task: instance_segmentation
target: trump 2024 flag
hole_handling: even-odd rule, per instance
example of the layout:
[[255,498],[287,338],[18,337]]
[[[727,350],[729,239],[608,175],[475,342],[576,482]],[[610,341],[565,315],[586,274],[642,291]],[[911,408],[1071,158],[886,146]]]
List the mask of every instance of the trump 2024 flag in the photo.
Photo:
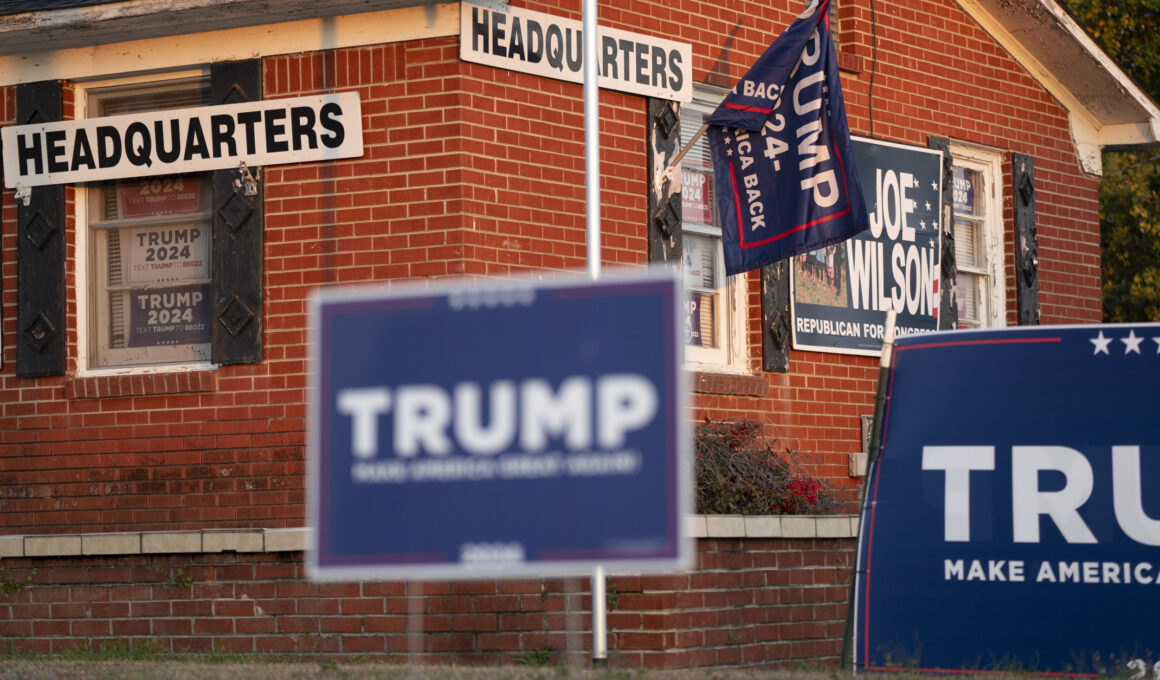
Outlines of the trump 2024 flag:
[[844,240],[870,226],[854,161],[838,73],[836,53],[829,25],[829,0],[816,0],[776,39],[707,121],[721,219],[726,273],[733,275]]

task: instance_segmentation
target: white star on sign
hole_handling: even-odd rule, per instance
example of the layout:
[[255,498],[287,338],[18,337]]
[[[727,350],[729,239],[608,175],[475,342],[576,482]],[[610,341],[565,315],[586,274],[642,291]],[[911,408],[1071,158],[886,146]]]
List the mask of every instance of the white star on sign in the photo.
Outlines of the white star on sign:
[[925,204],[925,208],[927,212],[931,211],[932,207],[930,202],[926,200]]
[[938,191],[939,188],[938,183],[939,182],[933,181],[931,183],[932,190],[937,191]]
[[1089,340],[1094,344],[1095,348],[1093,356],[1102,352],[1106,355],[1109,355],[1109,346],[1112,341],[1112,338],[1105,338],[1101,330],[1096,338]]
[[1129,336],[1120,340],[1126,344],[1124,354],[1126,355],[1133,352],[1139,355],[1140,353],[1140,344],[1145,338],[1134,336],[1134,330],[1131,330]]
[[1157,354],[1160,354],[1160,337],[1152,337],[1153,341],[1157,343]]

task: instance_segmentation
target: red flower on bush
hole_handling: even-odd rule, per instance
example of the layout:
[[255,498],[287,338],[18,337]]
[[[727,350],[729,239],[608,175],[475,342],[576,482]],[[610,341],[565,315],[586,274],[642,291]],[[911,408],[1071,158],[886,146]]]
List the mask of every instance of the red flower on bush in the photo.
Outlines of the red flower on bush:
[[789,482],[788,487],[796,496],[812,504],[817,502],[818,492],[821,484],[815,479],[811,479],[799,477]]
[[747,421],[730,423],[707,420],[697,428],[695,466],[697,512],[709,514],[739,514],[746,515],[792,513],[801,514],[822,514],[835,511],[836,503],[828,487],[818,480],[801,474],[791,449],[775,450],[776,439],[765,439],[760,424]]
[[783,510],[787,513],[801,512],[800,508],[807,508],[817,504],[819,491],[821,487],[819,480],[810,478],[796,477],[788,482],[787,487],[790,496],[783,501]]

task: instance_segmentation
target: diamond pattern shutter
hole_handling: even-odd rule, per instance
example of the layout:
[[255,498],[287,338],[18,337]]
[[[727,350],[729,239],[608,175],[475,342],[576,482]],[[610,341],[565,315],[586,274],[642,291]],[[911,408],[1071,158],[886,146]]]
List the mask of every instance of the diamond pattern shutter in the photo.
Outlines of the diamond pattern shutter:
[[1016,237],[1016,281],[1018,320],[1019,325],[1039,325],[1038,275],[1038,250],[1036,228],[1036,210],[1034,172],[1034,158],[1028,154],[1012,153],[1015,233]]
[[789,278],[789,260],[783,260],[761,267],[762,344],[762,367],[766,372],[789,372],[789,352],[791,341],[790,293]]
[[[212,181],[214,219],[212,267],[213,279],[212,361],[220,365],[261,362],[262,358],[263,308],[263,191],[260,181],[256,195],[248,196],[234,183],[240,176],[238,168],[214,171]],[[211,103],[216,105],[260,100],[262,96],[261,59],[214,64],[211,69]]]
[[679,150],[680,121],[679,108],[677,103],[659,99],[649,98],[648,103],[649,129],[648,134],[649,200],[648,259],[651,265],[661,263],[680,268],[682,254],[681,207],[681,197],[678,183],[671,178],[666,180],[658,187],[655,183],[655,175],[665,169]]
[[[64,231],[65,187],[59,184],[32,188],[28,205],[17,199],[17,299],[17,359],[16,374],[21,377],[60,376],[65,372],[65,236]],[[17,85],[16,91],[16,125],[58,121],[62,119],[62,90],[59,80]]]

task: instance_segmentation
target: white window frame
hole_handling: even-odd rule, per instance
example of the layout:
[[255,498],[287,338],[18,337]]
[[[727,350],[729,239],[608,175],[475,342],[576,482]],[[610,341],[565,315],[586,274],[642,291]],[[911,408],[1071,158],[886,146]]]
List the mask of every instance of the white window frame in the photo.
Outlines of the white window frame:
[[[94,276],[103,276],[105,262],[93,256],[94,241],[90,224],[90,189],[81,183],[74,192],[75,242],[75,280],[77,347],[77,376],[88,376],[198,371],[217,368],[209,359],[209,343],[205,344],[204,359],[166,363],[164,355],[152,362],[132,365],[104,366],[93,365],[99,360],[93,345],[96,320],[94,307],[97,303],[92,297]],[[208,79],[208,68],[203,68],[76,83],[74,91],[74,119],[88,119],[91,95],[103,90],[126,89],[158,83]],[[208,181],[204,187],[207,192],[210,188]]]
[[953,164],[968,170],[978,172],[983,183],[982,192],[985,205],[981,234],[983,243],[980,251],[986,259],[982,268],[966,268],[956,262],[957,270],[978,275],[980,282],[978,297],[981,308],[978,319],[981,328],[997,328],[1006,326],[1006,281],[1004,231],[1001,194],[1003,186],[1001,172],[1003,156],[1000,152],[970,145],[951,143],[950,148]]
[[[748,275],[726,277],[723,289],[717,299],[721,304],[716,305],[714,325],[719,332],[719,347],[685,346],[686,369],[693,371],[744,374],[749,374],[748,329]],[[708,116],[719,104],[726,92],[721,90],[699,87],[694,90],[694,100],[683,108]],[[716,209],[716,198],[713,194],[712,201],[715,226],[710,227],[682,222],[682,232],[715,237],[717,246],[717,271],[724,273],[723,252],[719,222]],[[707,139],[703,137],[700,143],[707,144]],[[689,142],[685,139],[681,139],[682,145]]]

